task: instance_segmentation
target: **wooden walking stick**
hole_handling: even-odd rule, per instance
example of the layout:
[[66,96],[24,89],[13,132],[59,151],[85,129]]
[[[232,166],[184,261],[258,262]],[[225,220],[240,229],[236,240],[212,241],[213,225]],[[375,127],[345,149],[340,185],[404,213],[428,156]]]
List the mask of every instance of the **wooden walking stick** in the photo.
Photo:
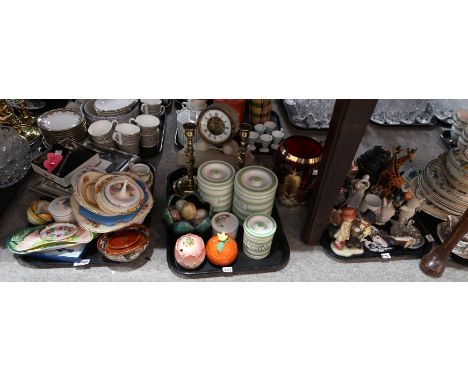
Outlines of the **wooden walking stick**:
[[420,264],[421,270],[428,275],[434,277],[440,277],[445,270],[448,258],[452,250],[468,231],[468,208],[459,221],[441,245],[433,249],[422,258]]

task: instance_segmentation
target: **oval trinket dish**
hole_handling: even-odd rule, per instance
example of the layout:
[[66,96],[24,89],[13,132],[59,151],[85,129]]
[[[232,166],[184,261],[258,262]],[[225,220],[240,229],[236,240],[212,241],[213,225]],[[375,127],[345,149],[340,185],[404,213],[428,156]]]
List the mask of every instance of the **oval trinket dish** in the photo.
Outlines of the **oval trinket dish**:
[[149,232],[148,228],[140,224],[134,224],[121,230],[106,234],[100,236],[97,243],[98,250],[103,256],[112,261],[123,262],[128,262],[136,259],[142,254],[149,244]]

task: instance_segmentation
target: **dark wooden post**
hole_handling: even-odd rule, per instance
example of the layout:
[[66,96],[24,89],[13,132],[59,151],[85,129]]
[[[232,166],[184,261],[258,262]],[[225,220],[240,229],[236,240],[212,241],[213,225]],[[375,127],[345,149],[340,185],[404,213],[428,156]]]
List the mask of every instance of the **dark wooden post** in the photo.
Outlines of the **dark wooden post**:
[[339,191],[347,174],[351,168],[351,164],[374,109],[377,100],[337,100],[335,106],[326,140],[315,189],[311,196],[309,213],[303,233],[303,240],[310,245],[318,243],[328,221],[329,215],[339,195]]
[[462,238],[464,237],[468,230],[468,208],[445,240],[440,246],[434,248],[421,259],[420,266],[421,269],[424,273],[433,277],[440,277],[443,273],[446,267],[447,261],[450,254],[453,249]]

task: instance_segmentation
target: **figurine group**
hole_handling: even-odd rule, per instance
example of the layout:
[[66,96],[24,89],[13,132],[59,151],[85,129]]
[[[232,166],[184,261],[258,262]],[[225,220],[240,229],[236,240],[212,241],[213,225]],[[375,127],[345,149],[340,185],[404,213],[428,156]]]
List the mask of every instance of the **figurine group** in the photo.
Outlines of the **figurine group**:
[[[404,181],[399,172],[400,167],[407,161],[412,161],[417,149],[407,149],[407,155],[398,157],[402,150],[400,146],[394,147],[391,154],[380,146],[376,146],[358,158],[357,163],[359,167],[356,177],[349,182],[349,196],[345,207],[333,210],[329,220],[332,227],[330,233],[333,238],[331,249],[337,254],[346,257],[364,253],[364,246],[373,251],[382,252],[391,247],[398,246],[417,248],[424,244],[424,239],[417,228],[413,226],[413,217],[423,201],[415,197],[411,191],[405,189]],[[389,222],[391,223],[391,228],[386,228]],[[363,174],[364,170],[370,170]]]

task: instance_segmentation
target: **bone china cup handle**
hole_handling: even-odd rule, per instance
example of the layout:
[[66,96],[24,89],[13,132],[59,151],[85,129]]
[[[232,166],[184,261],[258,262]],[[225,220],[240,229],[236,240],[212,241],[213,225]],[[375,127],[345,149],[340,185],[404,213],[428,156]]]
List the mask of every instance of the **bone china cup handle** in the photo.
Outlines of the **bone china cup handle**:
[[112,136],[114,141],[115,141],[119,144],[122,144],[122,140],[121,133],[119,132],[114,132]]
[[148,106],[147,104],[143,104],[142,103],[141,110],[143,113],[144,114],[148,114]]
[[163,105],[161,105],[160,109],[160,113],[158,114],[163,115],[165,111],[165,106]]
[[131,118],[129,121],[129,123],[136,125],[138,125],[138,124],[135,118]]

